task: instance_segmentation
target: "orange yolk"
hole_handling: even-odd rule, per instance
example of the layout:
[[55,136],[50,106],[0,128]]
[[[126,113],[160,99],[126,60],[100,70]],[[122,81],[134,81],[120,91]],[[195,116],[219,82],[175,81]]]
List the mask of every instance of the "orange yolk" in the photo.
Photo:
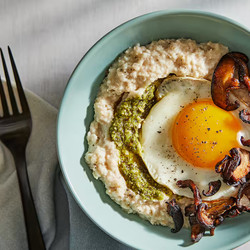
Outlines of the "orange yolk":
[[192,103],[186,106],[178,115],[174,123],[172,134],[173,145],[178,153],[188,162],[197,167],[210,169],[214,169],[217,162],[223,159],[225,155],[229,153],[229,150],[235,147],[239,147],[239,144],[237,140],[237,134],[241,129],[241,125],[235,116],[231,113],[217,107],[211,100],[204,99],[197,102]]

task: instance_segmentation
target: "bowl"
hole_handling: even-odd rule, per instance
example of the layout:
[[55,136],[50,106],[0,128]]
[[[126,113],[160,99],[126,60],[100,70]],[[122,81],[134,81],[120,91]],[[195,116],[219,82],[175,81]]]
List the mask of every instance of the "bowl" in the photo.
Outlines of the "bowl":
[[68,82],[61,105],[58,118],[57,136],[58,154],[61,168],[67,184],[77,202],[82,209],[101,229],[114,238],[132,247],[139,249],[179,249],[186,247],[193,249],[200,249],[201,245],[203,249],[232,249],[250,240],[250,231],[249,224],[250,214],[245,214],[233,219],[229,219],[217,228],[213,237],[204,237],[198,244],[190,244],[190,230],[183,229],[177,234],[171,233],[169,228],[160,226],[154,226],[135,215],[126,213],[106,195],[104,186],[102,182],[93,178],[91,171],[83,160],[83,154],[87,151],[86,134],[93,119],[93,104],[100,85],[105,76],[105,72],[118,55],[128,48],[138,43],[145,45],[154,40],[169,38],[190,38],[200,42],[205,42],[209,41],[222,43],[228,46],[230,50],[243,52],[250,57],[250,34],[248,29],[237,23],[225,17],[200,11],[169,11],[165,10],[144,15],[131,20],[114,29],[101,39],[89,50],[76,67]]

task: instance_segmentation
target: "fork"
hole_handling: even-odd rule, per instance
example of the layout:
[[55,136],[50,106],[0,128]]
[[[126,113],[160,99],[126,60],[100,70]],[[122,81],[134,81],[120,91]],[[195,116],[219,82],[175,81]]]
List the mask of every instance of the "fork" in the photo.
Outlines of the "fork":
[[[0,118],[0,139],[5,146],[9,149],[13,156],[16,168],[22,203],[26,228],[29,249],[36,250],[45,249],[45,245],[43,239],[38,219],[33,199],[30,187],[27,170],[25,153],[27,144],[32,130],[32,122],[30,110],[24,93],[16,66],[10,47],[8,45],[8,52],[16,84],[17,93],[21,106],[21,111],[19,111],[17,103],[11,83],[2,49],[0,48],[1,57],[8,91],[8,96],[4,90],[3,83],[0,75],[0,95],[3,113],[3,114]],[[10,100],[9,110],[8,106],[7,99]]]

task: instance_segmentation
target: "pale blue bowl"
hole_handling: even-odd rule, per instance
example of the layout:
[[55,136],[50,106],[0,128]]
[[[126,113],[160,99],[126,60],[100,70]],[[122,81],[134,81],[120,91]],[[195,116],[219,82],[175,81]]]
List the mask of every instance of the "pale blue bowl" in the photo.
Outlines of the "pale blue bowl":
[[154,226],[135,215],[127,214],[106,195],[104,186],[100,181],[93,178],[91,172],[85,162],[80,163],[81,156],[87,149],[85,135],[93,118],[93,105],[99,86],[102,81],[109,66],[118,55],[129,47],[137,43],[144,44],[162,38],[190,38],[200,42],[214,41],[222,43],[229,46],[230,50],[242,52],[250,56],[250,34],[248,29],[237,23],[224,17],[199,11],[160,11],[141,16],[123,24],[106,35],[92,47],[79,63],[69,80],[61,105],[58,121],[58,153],[62,171],[69,188],[78,203],[83,210],[97,225],[114,238],[130,246],[140,249],[180,249],[184,247],[191,249],[232,249],[250,240],[250,214],[246,214],[233,219],[229,219],[215,230],[215,237],[204,237],[198,244],[190,245],[190,231],[184,229],[177,234],[172,234],[168,228],[159,226]]

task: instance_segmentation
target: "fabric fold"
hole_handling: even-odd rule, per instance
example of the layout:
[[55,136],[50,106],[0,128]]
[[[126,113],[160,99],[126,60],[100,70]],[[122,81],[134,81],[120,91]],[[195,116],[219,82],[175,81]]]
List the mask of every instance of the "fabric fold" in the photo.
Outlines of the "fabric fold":
[[[45,242],[47,249],[68,249],[69,240],[67,236],[69,234],[68,207],[63,187],[59,185],[58,171],[59,171],[56,148],[56,132],[57,110],[37,96],[27,90],[26,94],[31,112],[32,118],[32,133],[26,149],[26,158],[31,189]],[[28,248],[21,199],[13,157],[7,148],[0,142],[0,223],[0,249],[22,250]],[[57,214],[63,214],[64,219],[59,223],[65,223],[62,225],[57,223]],[[60,206],[60,212],[57,211]]]

